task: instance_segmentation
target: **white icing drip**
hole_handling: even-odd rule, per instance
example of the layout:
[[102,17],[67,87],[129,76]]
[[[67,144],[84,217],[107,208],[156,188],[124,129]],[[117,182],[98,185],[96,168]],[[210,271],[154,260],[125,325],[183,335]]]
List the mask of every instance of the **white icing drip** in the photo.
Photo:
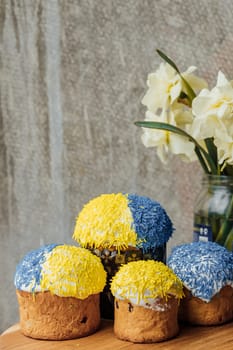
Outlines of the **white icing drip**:
[[20,290],[30,293],[46,291],[48,290],[46,289],[45,291],[44,289],[42,290],[41,286],[37,284],[36,284],[33,289],[33,292],[32,291],[32,286],[30,285],[27,286],[23,285],[20,287]]
[[163,312],[169,309],[170,307],[170,305],[160,298],[149,298],[149,297],[145,295],[145,299],[140,299],[139,301],[139,297],[138,294],[135,294],[135,296],[130,296],[126,298],[122,298],[124,297],[120,296],[120,293],[115,293],[115,298],[119,299],[120,300],[127,300],[134,305],[141,306],[145,308],[161,312]]

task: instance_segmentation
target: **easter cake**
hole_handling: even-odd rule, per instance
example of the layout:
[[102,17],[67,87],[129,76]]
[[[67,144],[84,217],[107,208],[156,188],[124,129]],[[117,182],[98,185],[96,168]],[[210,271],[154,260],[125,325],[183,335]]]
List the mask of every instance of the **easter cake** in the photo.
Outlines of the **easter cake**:
[[174,248],[168,260],[168,265],[181,280],[184,286],[185,297],[181,300],[179,314],[180,320],[188,322],[195,325],[218,325],[224,323],[233,319],[233,254],[225,248],[214,242],[194,242],[181,245]]
[[172,270],[161,262],[150,260],[145,261],[135,261],[121,266],[119,270],[113,278],[111,285],[111,290],[115,298],[114,329],[115,335],[120,339],[130,341],[136,343],[150,343],[163,341],[176,336],[179,330],[178,321],[178,307],[180,298],[183,296],[183,287],[182,283]]
[[19,306],[20,324],[21,330],[24,335],[34,338],[52,340],[59,340],[76,338],[86,336],[95,332],[100,327],[100,319],[99,296],[104,287],[106,280],[106,274],[99,258],[90,253],[88,250],[74,246],[50,244],[28,253],[19,263],[16,268],[15,279],[16,292]]

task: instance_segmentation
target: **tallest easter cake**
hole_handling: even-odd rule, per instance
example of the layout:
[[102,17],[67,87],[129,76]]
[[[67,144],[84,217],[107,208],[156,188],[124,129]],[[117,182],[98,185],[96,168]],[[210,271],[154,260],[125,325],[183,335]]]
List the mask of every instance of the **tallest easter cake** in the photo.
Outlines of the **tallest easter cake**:
[[[157,258],[158,250],[166,244],[173,232],[173,225],[164,208],[157,202],[147,197],[134,194],[115,193],[111,194],[103,194],[93,199],[84,206],[77,218],[76,224],[73,237],[82,247],[86,247],[96,249],[100,248],[119,251],[127,249],[130,247],[133,249],[140,249],[143,254],[148,254],[153,258]],[[160,260],[165,257],[159,256]]]

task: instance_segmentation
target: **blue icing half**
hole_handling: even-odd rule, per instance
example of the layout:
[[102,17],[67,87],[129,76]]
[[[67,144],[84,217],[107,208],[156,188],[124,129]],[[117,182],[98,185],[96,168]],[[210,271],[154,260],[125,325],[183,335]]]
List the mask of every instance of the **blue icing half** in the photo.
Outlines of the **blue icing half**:
[[156,248],[164,245],[168,241],[171,236],[174,229],[171,221],[166,212],[158,202],[154,201],[147,197],[143,196],[139,196],[135,194],[128,194],[128,205],[131,211],[133,218],[133,227],[138,237],[141,241],[137,247],[142,248],[143,252],[146,253]]
[[23,290],[30,286],[30,291],[34,293],[36,286],[40,285],[41,275],[41,268],[46,258],[46,254],[50,253],[58,244],[51,244],[42,247],[36,250],[30,251],[32,252],[27,253],[17,266],[15,276],[14,282],[17,290]]
[[181,245],[174,248],[167,262],[168,265],[182,281],[187,289],[191,291],[192,295],[208,302],[216,294],[225,286],[229,285],[233,287],[233,253],[214,242],[194,242]]

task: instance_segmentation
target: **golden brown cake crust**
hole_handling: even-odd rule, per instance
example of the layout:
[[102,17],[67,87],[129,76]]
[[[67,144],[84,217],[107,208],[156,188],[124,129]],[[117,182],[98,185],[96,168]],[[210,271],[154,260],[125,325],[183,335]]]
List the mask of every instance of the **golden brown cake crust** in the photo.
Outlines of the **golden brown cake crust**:
[[180,303],[179,315],[179,319],[186,322],[190,323],[194,325],[218,325],[233,320],[233,288],[229,286],[225,286],[221,291],[214,296],[208,303],[198,298],[193,296],[187,289],[184,290],[185,294],[185,298],[182,299]]
[[49,292],[39,292],[34,294],[17,290],[16,292],[19,304],[20,322],[21,330],[24,335],[34,338],[52,340],[60,340],[77,338],[89,335],[95,332],[99,327],[100,323],[99,294],[92,295],[83,300],[72,297],[61,297],[54,295]]
[[132,304],[127,300],[123,300],[115,299],[114,333],[119,339],[126,340],[136,343],[150,343],[163,341],[174,337],[179,331],[177,319],[178,307],[178,300],[172,297],[161,302],[169,304],[165,311],[159,311]]

